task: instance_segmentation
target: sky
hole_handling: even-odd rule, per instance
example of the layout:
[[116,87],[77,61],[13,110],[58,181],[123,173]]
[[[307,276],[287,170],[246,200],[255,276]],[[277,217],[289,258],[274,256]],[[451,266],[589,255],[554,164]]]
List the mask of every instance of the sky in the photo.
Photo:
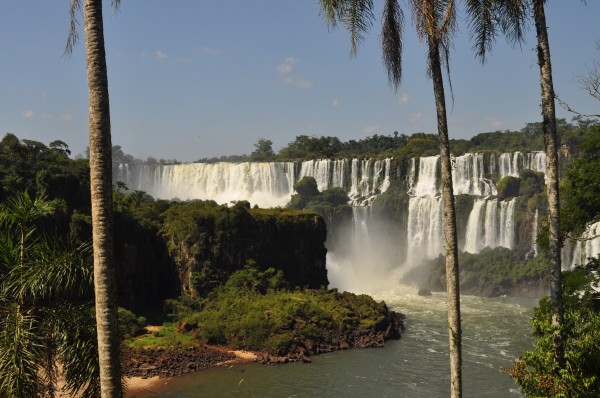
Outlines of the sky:
[[[271,139],[276,151],[299,135],[339,137],[342,141],[356,140],[375,134],[437,132],[432,82],[426,75],[426,52],[416,36],[405,0],[399,0],[407,17],[404,36],[403,81],[396,93],[390,87],[381,59],[379,40],[381,0],[375,0],[377,21],[358,49],[356,56],[350,58],[350,39],[345,29],[328,29],[319,13],[319,0],[170,0],[122,0],[120,11],[114,12],[109,1],[104,1],[104,23],[111,110],[112,142],[137,158],[176,159],[189,162],[205,157],[251,153],[258,139]],[[69,1],[18,0],[4,3],[0,15],[0,131],[47,144],[58,139],[67,143],[74,155],[83,154],[87,145],[88,102],[82,18],[80,14],[80,41],[69,58],[63,56],[69,25]],[[526,123],[541,121],[539,74],[535,49],[535,30],[530,28],[526,43],[515,48],[499,38],[485,65],[475,58],[460,0],[459,31],[454,40],[450,63],[454,102],[446,84],[450,138],[469,138],[481,132],[521,129]],[[600,55],[595,46],[600,39],[600,0],[577,1],[553,0],[546,3],[555,90],[573,108],[583,113],[598,113],[600,104],[583,91],[576,81]],[[558,107],[558,116],[570,120],[573,115]]]

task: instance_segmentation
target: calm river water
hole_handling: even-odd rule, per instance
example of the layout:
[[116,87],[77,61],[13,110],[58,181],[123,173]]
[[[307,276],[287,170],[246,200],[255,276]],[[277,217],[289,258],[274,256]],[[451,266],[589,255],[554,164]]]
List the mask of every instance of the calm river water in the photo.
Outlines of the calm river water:
[[[402,290],[374,293],[374,298],[385,300],[390,307],[407,315],[406,332],[400,341],[389,341],[383,349],[357,349],[316,356],[311,364],[292,364],[280,366],[268,366],[256,364],[237,365],[230,368],[214,369],[173,379],[156,392],[135,397],[304,397],[308,398],[357,397],[449,397],[449,362],[447,351],[446,307],[444,294],[436,293],[428,297],[419,297],[411,287]],[[461,299],[463,327],[464,396],[482,398],[519,397],[518,388],[506,373],[500,372],[499,365],[509,366],[522,350],[532,346],[529,322],[536,301],[508,298],[489,299],[464,295]]]

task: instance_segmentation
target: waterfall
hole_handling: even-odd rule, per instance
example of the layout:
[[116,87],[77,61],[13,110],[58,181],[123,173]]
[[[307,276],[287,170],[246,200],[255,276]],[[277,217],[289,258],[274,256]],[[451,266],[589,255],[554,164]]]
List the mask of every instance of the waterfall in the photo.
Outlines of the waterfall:
[[352,208],[353,218],[353,232],[354,248],[361,248],[368,247],[369,240],[368,225],[369,215],[370,211],[370,207],[366,206],[355,206]]
[[498,168],[499,178],[501,179],[506,176],[511,176],[518,177],[522,169],[530,169],[537,172],[546,172],[546,156],[544,152],[538,151],[531,152],[524,154],[518,151],[511,153],[502,153],[499,158],[498,163]]
[[468,153],[454,158],[454,163],[452,176],[454,193],[455,195],[466,194],[480,196],[488,196],[497,194],[494,184],[489,179],[484,179],[484,157],[482,153]]
[[562,251],[562,269],[568,269],[573,268],[578,265],[583,265],[587,263],[589,258],[598,256],[600,253],[600,222],[596,222],[596,223],[589,225],[580,237],[586,240],[576,241],[567,241]]
[[[297,166],[294,162],[236,163],[195,163],[171,165],[120,165],[114,169],[114,180],[124,182],[130,189],[144,191],[155,198],[164,199],[210,199],[222,203],[240,200],[246,200],[261,207],[285,206],[294,192],[293,187],[298,180],[306,176],[314,177],[320,191],[340,186],[350,194],[352,205],[367,205],[372,203],[376,196],[386,191],[390,185],[391,159],[375,160],[346,159],[334,160],[306,160]],[[296,176],[295,169],[299,170]]]
[[334,160],[323,159],[325,160],[310,160],[302,162],[298,179],[308,176],[315,178],[319,190],[321,191],[336,187],[347,188],[344,183],[348,172],[348,159]]
[[538,253],[537,239],[538,235],[538,209],[536,208],[534,215],[532,228],[531,241],[531,248],[527,255],[527,257],[537,257]]
[[415,196],[433,196],[437,195],[438,163],[439,156],[432,156],[428,157],[421,157],[419,160],[419,171],[416,183],[414,185],[412,194]]
[[483,235],[483,225],[481,221],[481,216],[484,209],[485,200],[475,199],[474,203],[468,219],[466,230],[465,243],[463,251],[474,253],[478,253],[482,249],[479,237]]
[[478,253],[485,247],[493,248],[500,247],[513,248],[515,243],[515,206],[516,198],[509,201],[498,201],[498,199],[475,199],[473,207],[469,216],[466,229],[465,244],[463,250],[472,253]]
[[443,249],[442,236],[443,232],[442,223],[442,213],[441,198],[429,197],[426,196],[422,197],[414,197],[409,199],[409,206],[407,228],[408,251],[407,256],[407,262],[414,264],[424,259],[430,259],[436,257],[441,254]]

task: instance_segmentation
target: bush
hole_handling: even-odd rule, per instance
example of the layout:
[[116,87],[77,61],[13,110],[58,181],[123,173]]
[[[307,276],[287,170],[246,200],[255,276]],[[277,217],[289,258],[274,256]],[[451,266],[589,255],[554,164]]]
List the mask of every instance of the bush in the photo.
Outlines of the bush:
[[552,315],[550,302],[547,297],[541,300],[531,323],[534,328],[534,335],[537,339],[533,351],[525,351],[518,361],[514,361],[514,368],[506,369],[520,386],[523,393],[529,397],[598,397],[600,393],[600,328],[600,294],[591,287],[594,283],[597,287],[599,282],[600,261],[596,258],[591,260],[587,265],[563,273],[564,323],[562,329],[564,340],[565,366],[560,370],[554,361],[554,352],[553,336],[556,328],[551,323]]
[[118,326],[119,332],[122,338],[129,338],[141,335],[145,332],[146,318],[142,316],[138,317],[132,312],[124,308],[120,307],[118,309]]
[[519,196],[519,193],[521,182],[519,178],[511,176],[507,176],[500,180],[497,186],[497,190],[498,192],[497,196],[501,199],[507,199],[505,198],[515,197]]

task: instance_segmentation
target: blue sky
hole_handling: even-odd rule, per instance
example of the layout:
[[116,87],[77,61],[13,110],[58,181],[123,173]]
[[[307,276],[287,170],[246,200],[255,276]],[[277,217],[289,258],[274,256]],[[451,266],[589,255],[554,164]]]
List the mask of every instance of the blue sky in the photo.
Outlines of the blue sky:
[[[349,36],[344,30],[328,30],[319,15],[318,0],[205,1],[201,0],[122,0],[121,10],[115,15],[108,0],[104,2],[105,30],[110,93],[113,143],[139,158],[152,157],[190,161],[209,156],[250,153],[259,137],[271,139],[276,150],[301,134],[338,136],[341,140],[357,139],[374,134],[436,132],[432,85],[425,72],[425,50],[418,42],[404,2],[406,17],[403,82],[396,94],[391,90],[381,60],[378,38],[379,21],[362,43],[355,58],[349,58]],[[62,57],[69,24],[68,1],[19,0],[5,3],[0,17],[1,57],[0,66],[0,132],[47,143],[59,138],[69,145],[74,154],[82,153],[87,145],[87,88],[83,37],[70,58]],[[522,128],[526,122],[540,121],[538,71],[533,28],[522,48],[511,48],[501,38],[483,68],[471,49],[467,27],[461,12],[460,31],[454,41],[451,63],[454,103],[449,113],[450,138],[468,138],[480,132]],[[589,0],[586,7],[579,1],[549,0],[547,10],[556,92],[581,112],[598,113],[599,105],[574,82],[599,55],[595,46],[600,37],[600,0]],[[559,108],[559,118],[572,116]],[[382,1],[375,1],[379,15]]]

